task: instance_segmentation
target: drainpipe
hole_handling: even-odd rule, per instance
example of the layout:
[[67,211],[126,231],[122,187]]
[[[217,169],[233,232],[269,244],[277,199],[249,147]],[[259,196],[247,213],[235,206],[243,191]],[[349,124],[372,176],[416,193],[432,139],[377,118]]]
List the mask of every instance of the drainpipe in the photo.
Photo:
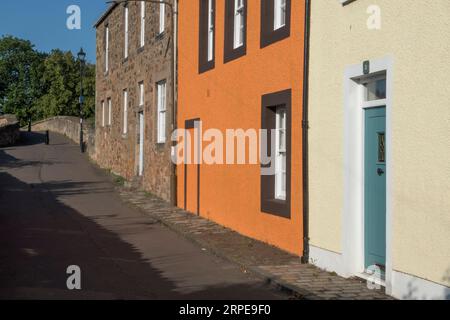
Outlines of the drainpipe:
[[302,127],[302,148],[303,178],[302,186],[303,192],[303,252],[301,260],[304,264],[309,263],[309,109],[308,111],[309,103],[309,70],[310,36],[311,14],[311,0],[305,0],[305,8],[304,43],[303,88],[303,104]]

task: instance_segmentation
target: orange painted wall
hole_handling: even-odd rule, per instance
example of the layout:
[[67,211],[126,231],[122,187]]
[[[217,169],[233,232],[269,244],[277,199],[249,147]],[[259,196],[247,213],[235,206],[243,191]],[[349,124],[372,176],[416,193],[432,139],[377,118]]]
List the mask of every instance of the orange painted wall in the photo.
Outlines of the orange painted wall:
[[[262,95],[287,89],[292,89],[292,184],[291,220],[260,212],[260,165],[201,165],[200,202],[201,215],[248,236],[271,244],[298,255],[302,252],[302,130],[301,126],[302,114],[303,49],[304,41],[304,0],[293,0],[291,14],[291,36],[266,48],[260,49],[260,0],[248,0],[247,41],[247,55],[226,64],[223,63],[224,24],[225,0],[216,0],[216,39],[215,68],[202,74],[198,73],[199,0],[181,0],[179,7],[179,91],[178,127],[183,128],[186,119],[201,118],[204,130],[215,127],[219,130],[261,128],[261,99]],[[181,208],[184,203],[184,165],[177,167],[178,181],[178,203]],[[188,196],[196,196],[196,190],[188,190]]]

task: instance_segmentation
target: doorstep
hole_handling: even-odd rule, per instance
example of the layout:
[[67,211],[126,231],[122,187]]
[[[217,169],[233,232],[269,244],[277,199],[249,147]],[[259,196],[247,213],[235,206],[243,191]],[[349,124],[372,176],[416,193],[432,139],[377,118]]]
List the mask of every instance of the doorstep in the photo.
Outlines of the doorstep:
[[146,192],[121,186],[117,186],[118,191],[124,201],[134,206],[144,214],[156,220],[206,250],[222,258],[239,265],[244,273],[253,273],[263,278],[268,283],[300,299],[323,300],[335,299],[350,300],[358,299],[365,300],[378,300],[393,299],[385,294],[385,289],[371,290],[367,288],[367,281],[357,278],[345,279],[335,274],[321,270],[314,266],[302,264],[300,258],[262,242],[241,235],[234,231],[208,220],[170,205],[166,202]]

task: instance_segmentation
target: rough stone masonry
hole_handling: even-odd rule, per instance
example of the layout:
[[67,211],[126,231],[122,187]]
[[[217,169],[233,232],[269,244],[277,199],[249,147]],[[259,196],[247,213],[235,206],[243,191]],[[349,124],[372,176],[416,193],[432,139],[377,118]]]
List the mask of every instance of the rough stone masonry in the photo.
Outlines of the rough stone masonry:
[[[113,5],[110,9],[97,23],[96,120],[96,159],[101,167],[109,169],[114,173],[138,184],[148,191],[166,200],[170,200],[172,167],[170,149],[170,138],[163,144],[157,143],[157,107],[156,86],[158,82],[166,80],[166,138],[171,136],[173,113],[172,92],[173,82],[171,68],[172,55],[171,48],[172,19],[170,10],[166,10],[165,29],[164,33],[159,33],[159,5],[147,3],[145,9],[145,44],[141,48],[140,43],[141,22],[139,2],[129,2],[128,7],[128,58],[124,56],[125,44],[125,7],[121,5]],[[144,114],[144,134],[143,175],[138,178],[139,152],[139,112]],[[144,104],[140,104],[139,88],[142,82],[144,87]],[[124,117],[124,91],[127,91],[127,118]],[[109,99],[111,103],[111,124],[109,124]],[[124,134],[124,122],[126,118],[128,131]],[[108,50],[106,48],[106,30],[108,30]],[[108,51],[108,70],[106,70],[106,51]]]

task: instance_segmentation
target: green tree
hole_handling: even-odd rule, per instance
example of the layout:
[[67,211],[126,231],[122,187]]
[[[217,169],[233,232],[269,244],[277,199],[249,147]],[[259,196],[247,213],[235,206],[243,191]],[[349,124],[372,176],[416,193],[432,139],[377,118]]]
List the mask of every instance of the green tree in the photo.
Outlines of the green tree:
[[12,113],[17,115],[23,125],[33,118],[33,105],[35,98],[41,94],[41,88],[40,83],[41,75],[40,71],[41,65],[45,58],[45,54],[38,53],[34,50],[34,46],[28,41],[9,36],[0,39],[0,111],[4,113]]
[[[36,108],[42,118],[46,118],[59,115],[78,116],[79,112],[80,80],[80,64],[73,56],[71,52],[63,52],[59,50],[53,50],[44,61],[44,71],[42,77],[42,86],[45,88],[44,93],[38,100],[36,104]],[[94,114],[95,80],[95,66],[88,64],[84,66],[83,79],[83,93],[85,97],[83,112],[84,117],[88,118]]]
[[[0,112],[16,114],[23,126],[31,120],[36,120],[59,115],[79,116],[80,79],[80,64],[71,52],[64,52],[60,50],[54,50],[48,54],[37,52],[29,41],[7,36],[0,39]],[[83,82],[83,93],[85,97],[83,108],[83,116],[87,118],[92,117],[95,111],[95,65],[87,63],[84,67]]]

